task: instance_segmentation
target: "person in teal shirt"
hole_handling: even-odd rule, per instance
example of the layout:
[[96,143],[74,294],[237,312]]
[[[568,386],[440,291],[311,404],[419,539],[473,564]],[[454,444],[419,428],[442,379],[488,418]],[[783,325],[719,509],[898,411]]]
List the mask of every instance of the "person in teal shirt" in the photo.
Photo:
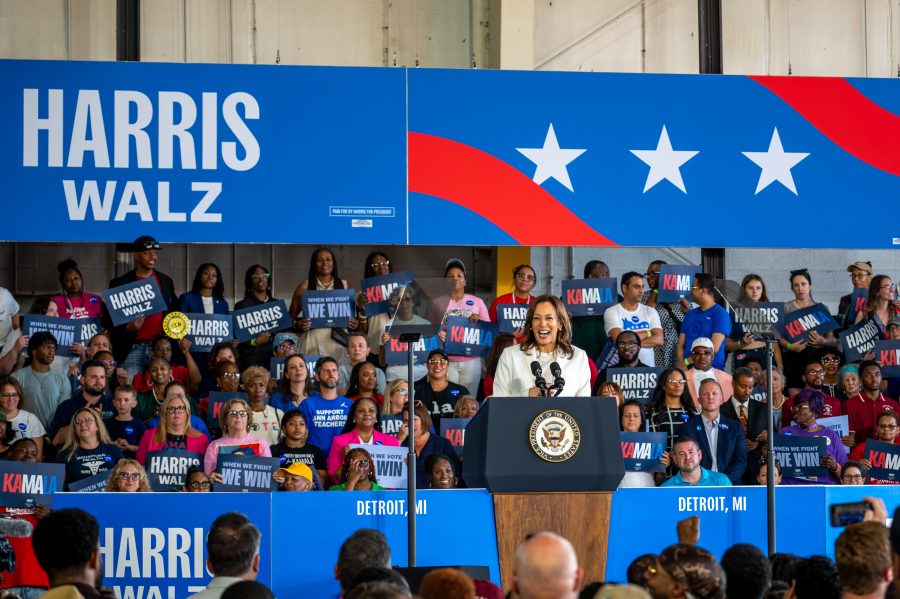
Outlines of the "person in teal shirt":
[[702,453],[696,441],[692,437],[682,436],[675,441],[673,448],[673,457],[679,471],[660,486],[732,486],[731,482],[727,476],[721,473],[705,469],[700,466]]

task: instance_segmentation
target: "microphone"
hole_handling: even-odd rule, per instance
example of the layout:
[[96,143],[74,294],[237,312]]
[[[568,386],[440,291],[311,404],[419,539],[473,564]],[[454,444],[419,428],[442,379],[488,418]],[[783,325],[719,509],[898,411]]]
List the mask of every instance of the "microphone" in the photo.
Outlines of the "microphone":
[[14,518],[4,517],[0,517],[0,536],[21,538],[30,537],[33,532],[33,527],[31,523],[25,520]]
[[561,374],[561,368],[558,362],[553,361],[550,365],[550,370],[555,380],[553,386],[556,392],[554,397],[557,397],[562,392],[565,385],[565,381]]
[[541,391],[541,395],[547,397],[549,392],[547,387],[546,382],[542,375],[542,368],[540,363],[536,360],[530,364],[532,372],[535,378],[535,384],[539,389]]

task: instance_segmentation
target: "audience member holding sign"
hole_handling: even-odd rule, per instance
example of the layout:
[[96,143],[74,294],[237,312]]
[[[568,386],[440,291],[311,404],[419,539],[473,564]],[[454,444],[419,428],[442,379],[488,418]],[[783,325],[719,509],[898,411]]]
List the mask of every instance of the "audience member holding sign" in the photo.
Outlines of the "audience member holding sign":
[[[536,284],[536,272],[530,265],[524,264],[516,266],[513,270],[513,290],[509,293],[496,297],[489,307],[488,313],[491,322],[499,322],[496,308],[500,305],[510,304],[514,305],[521,304],[527,307],[534,301],[534,297],[531,293]],[[519,338],[524,334],[524,326],[512,332]]]
[[[877,425],[874,436],[868,437],[853,447],[848,459],[860,462],[867,470],[871,469],[872,465],[868,460],[866,456],[866,441],[870,439],[890,444],[898,444],[898,433],[900,433],[900,418],[896,412],[892,410],[885,410],[878,416]],[[885,484],[884,481],[873,480],[873,484]],[[900,484],[896,481],[889,484]]]
[[[620,411],[620,431],[627,433],[644,433],[645,421],[643,404],[635,400],[625,401]],[[656,487],[653,471],[627,471],[619,485],[620,488],[642,487]],[[669,453],[665,451],[659,456],[659,461],[666,469],[670,464]]]
[[220,454],[242,453],[266,457],[271,457],[269,445],[257,438],[249,434],[250,407],[244,399],[231,399],[223,405],[220,415],[220,423],[223,436],[211,442],[205,451],[204,468],[207,474],[211,474],[211,479],[215,483],[219,475],[213,474]]
[[343,473],[341,469],[344,458],[350,449],[350,445],[360,444],[373,445],[399,446],[397,438],[380,432],[379,427],[378,406],[372,399],[360,398],[354,402],[351,408],[341,434],[334,437],[328,457],[328,473],[332,480],[343,480]]
[[900,300],[896,295],[897,287],[889,276],[883,275],[875,275],[870,282],[865,307],[856,315],[855,324],[867,320],[875,322],[880,331],[882,339],[888,339],[886,328],[890,320],[895,314],[900,313]]
[[345,455],[340,470],[341,474],[340,482],[330,487],[329,491],[351,491],[355,490],[368,491],[380,491],[386,489],[377,483],[374,461],[368,451],[362,448],[355,448],[349,450]]
[[[425,461],[430,455],[437,454],[447,456],[451,461],[455,472],[461,472],[461,466],[452,445],[449,440],[437,434],[432,434],[433,426],[432,418],[425,406],[416,400],[414,404],[415,433],[414,448],[417,455],[416,468],[416,480],[418,489],[426,487],[428,478],[424,466]],[[397,439],[401,447],[406,442],[409,435],[408,416],[409,410],[405,407],[402,413],[403,424],[397,435]]]
[[560,299],[554,296],[541,295],[529,307],[525,323],[525,339],[521,344],[508,347],[503,351],[497,366],[494,382],[494,395],[503,397],[552,395],[589,397],[591,393],[590,382],[591,374],[587,356],[583,350],[571,345],[571,323]]
[[[806,339],[794,342],[784,337],[779,340],[782,350],[785,374],[788,382],[788,392],[792,395],[798,392],[803,386],[801,378],[803,374],[805,364],[818,359],[822,346],[836,346],[836,339],[831,331],[821,335],[813,329]],[[790,285],[795,298],[785,304],[784,310],[786,319],[793,312],[818,305],[812,297],[812,287],[811,276],[806,268],[790,272]]]
[[146,431],[140,440],[137,459],[142,466],[147,464],[147,453],[167,449],[182,449],[193,452],[204,454],[209,444],[209,440],[206,435],[191,426],[191,412],[190,403],[184,398],[185,390],[182,384],[175,382],[171,382],[166,386],[165,399],[160,409],[161,417],[157,427]]
[[814,389],[804,389],[793,398],[793,404],[791,408],[793,419],[796,424],[782,428],[779,433],[804,437],[824,437],[826,441],[826,455],[821,458],[821,466],[829,471],[829,477],[787,477],[783,478],[783,484],[836,484],[840,479],[841,465],[848,460],[842,440],[839,434],[828,428],[817,423],[816,420],[821,413],[825,404],[825,396],[821,391]]
[[84,291],[83,277],[75,261],[71,259],[66,259],[59,263],[57,267],[62,293],[52,298],[59,308],[59,317],[64,318],[76,319],[95,318],[100,318],[102,313],[102,301],[99,295]]

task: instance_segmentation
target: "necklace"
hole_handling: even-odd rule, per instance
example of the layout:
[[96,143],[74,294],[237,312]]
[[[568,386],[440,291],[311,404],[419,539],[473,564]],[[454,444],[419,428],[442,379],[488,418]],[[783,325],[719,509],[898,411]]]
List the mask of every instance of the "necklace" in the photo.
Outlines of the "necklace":
[[334,276],[332,279],[327,285],[324,283],[316,276],[317,289],[324,290],[330,290],[334,289]]

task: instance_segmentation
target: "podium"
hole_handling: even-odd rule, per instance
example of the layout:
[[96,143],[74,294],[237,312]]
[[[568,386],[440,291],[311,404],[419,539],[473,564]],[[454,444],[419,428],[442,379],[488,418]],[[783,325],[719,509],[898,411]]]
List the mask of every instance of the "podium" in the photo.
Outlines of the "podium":
[[545,530],[560,534],[572,542],[585,573],[585,581],[604,580],[612,494],[624,475],[616,401],[612,398],[493,397],[488,399],[466,427],[463,477],[469,487],[485,487],[492,491],[503,589],[511,588],[516,548],[529,534]]

